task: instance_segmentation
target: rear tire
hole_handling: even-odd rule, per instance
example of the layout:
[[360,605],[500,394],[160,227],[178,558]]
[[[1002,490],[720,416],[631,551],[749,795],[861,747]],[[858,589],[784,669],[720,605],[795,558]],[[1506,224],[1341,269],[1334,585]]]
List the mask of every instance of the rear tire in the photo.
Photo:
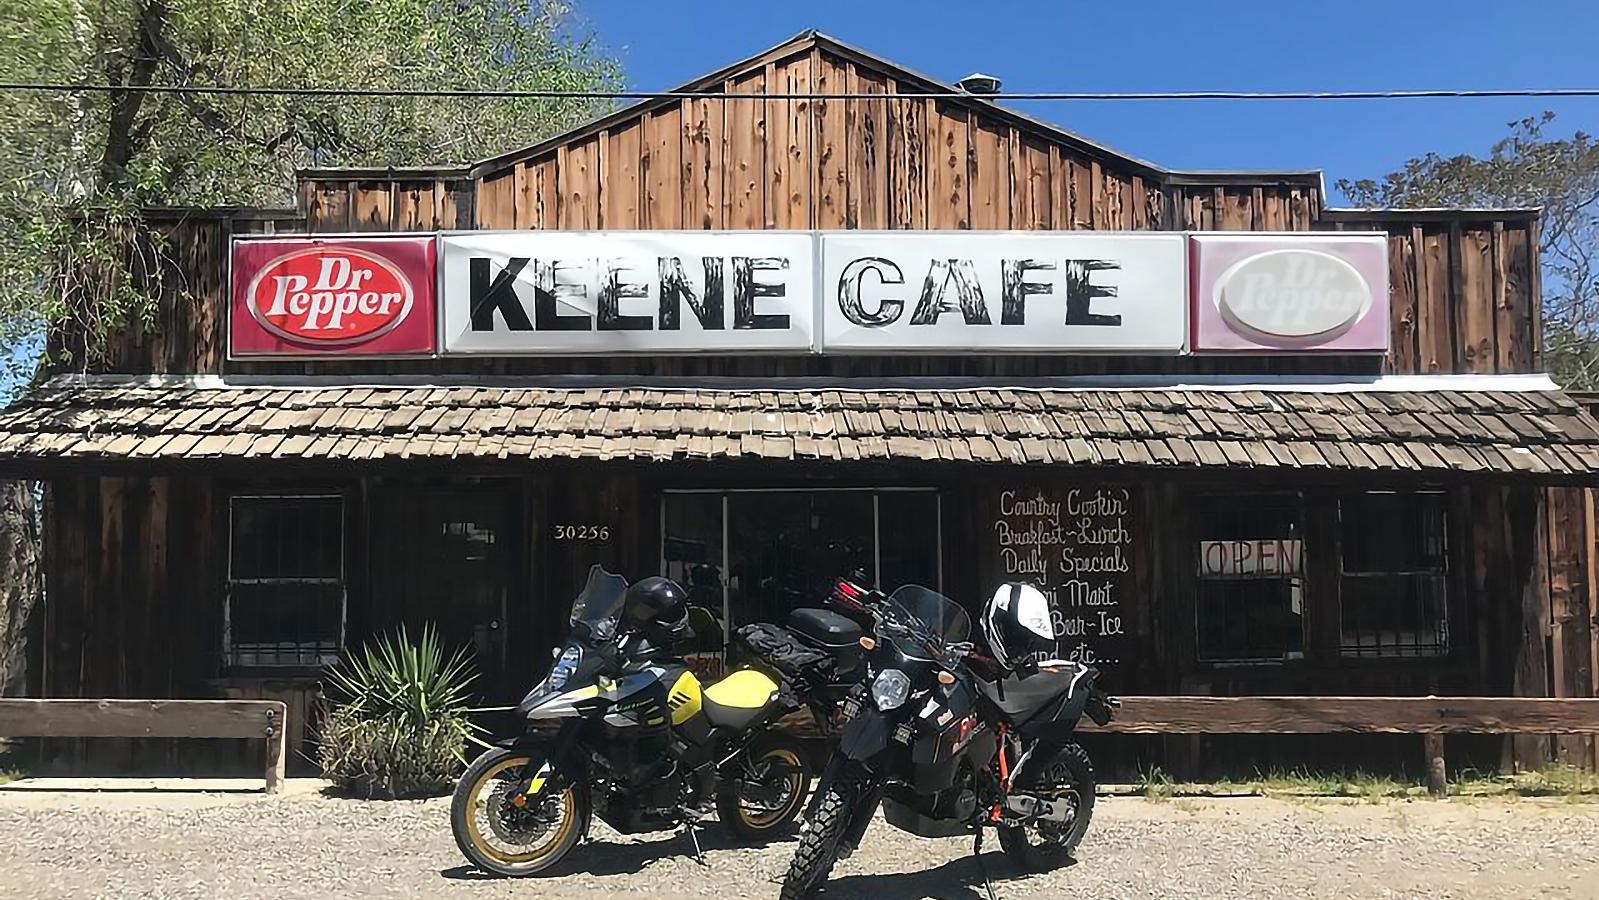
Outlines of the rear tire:
[[1070,862],[1089,826],[1095,802],[1095,777],[1091,760],[1084,749],[1075,743],[1067,743],[1050,759],[1030,768],[1013,787],[1013,791],[1039,794],[1054,799],[1075,796],[1077,805],[1076,816],[1065,826],[1049,823],[1033,826],[1000,826],[998,830],[999,841],[1008,858],[1025,870],[1035,872],[1052,870]]
[[[739,839],[753,841],[766,839],[790,825],[803,809],[810,788],[811,772],[805,749],[797,740],[781,735],[769,734],[754,741],[740,758],[731,763],[731,776],[720,780],[717,795],[717,809],[720,822]],[[779,786],[782,798],[775,810],[748,809],[743,801],[738,777],[746,773],[746,766],[753,766],[757,772],[765,773],[769,780],[782,779],[785,783]]]
[[802,831],[796,851],[781,888],[780,900],[802,900],[812,896],[826,880],[835,863],[839,844],[849,824],[849,816],[858,792],[855,781],[841,776],[826,787],[815,814]]

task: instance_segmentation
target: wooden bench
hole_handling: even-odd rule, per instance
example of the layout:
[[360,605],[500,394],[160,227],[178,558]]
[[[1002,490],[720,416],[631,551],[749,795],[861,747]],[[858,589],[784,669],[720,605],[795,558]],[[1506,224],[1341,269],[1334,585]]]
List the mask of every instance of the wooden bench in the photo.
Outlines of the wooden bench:
[[1134,734],[1211,734],[1234,733],[1273,734],[1405,733],[1423,735],[1429,788],[1437,796],[1447,792],[1447,773],[1442,736],[1452,733],[1526,734],[1539,735],[1599,733],[1599,699],[1571,699],[1492,697],[1296,697],[1274,696],[1222,697],[1180,696],[1125,696],[1114,720],[1102,729],[1085,719],[1081,730]]
[[285,703],[274,700],[11,699],[0,699],[0,737],[222,738],[262,739],[266,742],[265,767],[265,791],[270,794],[280,791],[285,775]]

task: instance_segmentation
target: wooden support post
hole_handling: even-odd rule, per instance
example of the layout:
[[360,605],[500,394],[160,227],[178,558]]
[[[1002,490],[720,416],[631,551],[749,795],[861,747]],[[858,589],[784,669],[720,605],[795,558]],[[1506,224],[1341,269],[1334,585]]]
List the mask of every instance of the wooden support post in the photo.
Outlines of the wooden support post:
[[269,708],[266,712],[265,740],[266,744],[265,789],[266,794],[274,794],[280,792],[286,773],[286,723],[279,720],[278,709]]
[[1435,798],[1447,795],[1447,772],[1444,751],[1444,736],[1440,733],[1426,733],[1424,737],[1424,753],[1427,765],[1427,775],[1429,791]]

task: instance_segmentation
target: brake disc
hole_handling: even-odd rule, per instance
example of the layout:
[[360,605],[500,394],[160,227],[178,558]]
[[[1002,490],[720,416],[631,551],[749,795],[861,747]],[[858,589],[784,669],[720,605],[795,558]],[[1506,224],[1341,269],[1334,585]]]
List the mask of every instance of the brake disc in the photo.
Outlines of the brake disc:
[[490,814],[487,818],[491,829],[498,838],[509,844],[518,846],[533,844],[546,834],[559,818],[559,810],[554,808],[559,802],[559,796],[554,794],[537,800],[534,804],[519,808],[512,803],[510,795],[517,787],[517,782],[508,780],[500,783],[495,787],[488,800]]

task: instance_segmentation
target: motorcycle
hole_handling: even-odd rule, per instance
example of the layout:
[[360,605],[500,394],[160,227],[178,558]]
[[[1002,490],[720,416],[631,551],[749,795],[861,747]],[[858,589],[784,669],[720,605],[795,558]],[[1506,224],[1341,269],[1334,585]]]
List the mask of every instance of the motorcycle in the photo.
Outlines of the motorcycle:
[[625,834],[682,828],[700,851],[694,828],[715,809],[722,824],[742,839],[765,839],[794,821],[804,804],[812,776],[804,747],[792,738],[766,730],[767,724],[797,707],[779,701],[779,685],[761,672],[744,668],[703,686],[666,641],[626,624],[622,613],[627,581],[596,566],[572,607],[570,635],[549,673],[518,705],[525,732],[484,752],[466,769],[452,797],[451,822],[457,846],[470,862],[488,873],[525,877],[545,870],[562,860],[587,833],[593,815]]
[[1094,772],[1089,757],[1071,736],[1084,712],[1097,722],[1109,722],[1117,702],[1094,686],[1098,672],[1082,664],[1050,659],[1016,664],[986,656],[970,643],[971,621],[964,609],[939,593],[909,585],[865,606],[876,620],[871,634],[862,637],[868,668],[844,704],[845,723],[802,826],[801,838],[780,892],[783,900],[807,898],[823,884],[837,861],[853,854],[880,805],[888,824],[925,838],[974,834],[974,853],[980,853],[983,830],[995,827],[1005,854],[1027,870],[1046,870],[1067,863],[1088,828],[1094,805]]
[[753,623],[736,628],[732,637],[754,664],[780,682],[785,692],[809,709],[813,721],[822,735],[833,736],[842,723],[838,715],[844,700],[863,675],[861,638],[864,624],[871,625],[871,615],[866,605],[874,593],[856,583],[860,575],[836,579],[827,601],[830,608],[802,607],[791,610],[783,624]]

